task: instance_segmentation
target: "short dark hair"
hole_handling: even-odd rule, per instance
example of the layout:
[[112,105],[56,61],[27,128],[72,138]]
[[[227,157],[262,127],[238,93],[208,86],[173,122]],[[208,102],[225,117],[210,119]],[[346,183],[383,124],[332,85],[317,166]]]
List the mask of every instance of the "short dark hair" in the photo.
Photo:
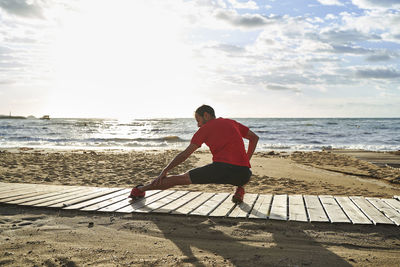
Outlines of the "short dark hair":
[[206,112],[210,114],[211,116],[215,118],[215,114],[214,110],[211,106],[207,105],[203,105],[198,108],[197,108],[195,113],[196,113],[201,116],[204,117],[204,113]]

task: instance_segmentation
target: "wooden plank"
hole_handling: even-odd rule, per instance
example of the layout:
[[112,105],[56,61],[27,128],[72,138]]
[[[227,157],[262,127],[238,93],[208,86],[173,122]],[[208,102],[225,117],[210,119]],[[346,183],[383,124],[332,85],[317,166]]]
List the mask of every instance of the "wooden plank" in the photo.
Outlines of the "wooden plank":
[[[117,197],[115,197],[119,199],[119,201],[115,201],[115,203],[108,205],[105,206],[99,209],[98,210],[98,211],[105,212],[114,212],[125,207],[129,206],[134,200],[128,197],[130,195],[121,195]],[[155,190],[151,191],[146,192],[146,198],[147,198],[159,192],[159,190],[155,191]]]
[[35,186],[36,185],[29,184],[25,184],[21,185],[17,184],[18,185],[10,184],[5,184],[7,185],[2,185],[0,188],[0,195],[6,192],[8,192],[16,190],[20,190],[25,188],[26,189],[34,188]]
[[96,211],[112,205],[119,205],[119,202],[122,201],[127,201],[129,205],[129,202],[128,202],[130,199],[128,197],[130,193],[131,190],[127,189],[122,191],[124,191],[124,193],[122,194],[118,194],[118,195],[111,198],[108,198],[100,202],[81,208],[80,210],[87,211]]
[[118,196],[123,195],[125,195],[131,191],[131,189],[119,189],[119,190],[110,194],[93,199],[82,202],[65,207],[62,209],[67,209],[74,210],[81,209],[106,200],[111,199]]
[[21,205],[23,203],[27,202],[46,198],[66,193],[73,192],[80,190],[79,188],[73,187],[62,187],[59,189],[45,188],[39,189],[35,192],[28,194],[13,196],[6,199],[1,200],[10,204],[17,204]]
[[207,216],[212,212],[227,199],[230,195],[230,193],[218,193],[214,195],[200,206],[191,212],[190,211],[190,215],[205,216]]
[[269,219],[280,220],[287,220],[287,200],[288,196],[285,194],[283,195],[274,195],[272,202],[271,210],[270,212]]
[[202,192],[189,192],[189,193],[174,201],[160,208],[153,210],[153,212],[158,213],[169,213],[184,205],[188,202],[199,196]]
[[220,205],[209,214],[209,217],[223,217],[227,216],[236,205],[236,204],[232,202],[232,198],[233,194],[230,194]]
[[400,201],[399,201],[395,199],[385,199],[383,200],[393,208],[399,212],[400,212]]
[[56,186],[54,185],[43,184],[27,183],[3,183],[0,188],[0,189],[4,187],[5,188],[22,187],[27,187],[32,186],[30,187],[41,186]]
[[326,214],[321,203],[320,202],[317,196],[305,195],[304,198],[306,204],[306,208],[310,222],[329,222],[329,219]]
[[353,224],[373,224],[358,207],[351,201],[349,197],[341,196],[340,197],[336,196],[335,199],[338,203],[344,212]]
[[319,198],[326,212],[331,223],[351,223],[350,219],[348,218],[333,196],[319,196]]
[[188,193],[188,191],[172,191],[172,193],[167,195],[143,206],[139,208],[135,208],[133,212],[148,213],[154,210],[155,209],[160,208],[172,202],[173,201],[178,199],[184,195]]
[[49,194],[45,197],[31,200],[27,202],[23,201],[25,200],[19,200],[25,202],[18,203],[19,205],[30,206],[36,206],[43,203],[53,203],[51,204],[58,203],[57,200],[67,198],[71,199],[77,196],[77,195],[86,193],[86,192],[91,189],[81,188],[77,190],[65,190],[67,191],[61,193],[59,192]]
[[[129,205],[121,209],[116,210],[116,212],[127,213],[137,212],[135,210],[140,209],[149,204],[167,196],[173,193],[175,191],[167,190],[162,190],[164,191],[158,190],[154,190],[152,191],[147,191],[146,193],[146,197],[142,199],[134,201],[130,201]],[[151,193],[150,192],[153,194],[151,195],[147,195],[147,193]]]
[[259,195],[259,196],[249,216],[249,218],[266,219],[268,217],[270,209],[272,202],[272,195],[270,194],[268,195]]
[[171,214],[179,214],[188,215],[189,213],[197,208],[213,196],[216,193],[202,193],[202,194],[191,201],[188,202],[184,205],[174,211],[171,212]]
[[307,215],[302,195],[289,195],[289,221],[293,221],[308,222]]
[[[99,211],[108,212],[114,212],[120,209],[122,209],[129,206],[130,205],[135,202],[135,201],[128,197],[118,202],[100,209],[99,210]],[[136,200],[136,202],[146,199],[148,200],[150,197],[160,192],[160,190],[152,190],[146,192],[146,197],[142,199],[138,200]]]
[[385,202],[381,199],[377,198],[366,198],[369,202],[383,214],[389,219],[393,222],[398,226],[400,225],[400,213],[398,212]]
[[61,186],[57,187],[56,187],[36,186],[38,187],[31,188],[28,190],[25,188],[14,190],[7,192],[2,192],[4,193],[0,195],[0,202],[10,201],[10,197],[11,198],[15,199],[27,197],[33,195],[34,195],[38,192],[42,192],[46,191],[49,192],[53,192],[65,188]]
[[52,206],[52,205],[61,203],[62,204],[63,202],[73,200],[79,197],[91,195],[90,194],[96,193],[102,190],[101,188],[86,188],[88,189],[83,189],[80,191],[69,194],[64,194],[57,198],[52,199],[47,201],[35,204],[33,206],[43,207],[47,207]]
[[355,197],[350,197],[350,198],[362,211],[374,224],[394,224],[392,221],[385,216],[377,209],[363,197],[357,197],[359,196]]
[[119,191],[122,189],[120,188],[100,188],[100,190],[91,194],[84,196],[78,197],[74,199],[51,205],[49,207],[57,208],[66,207],[83,202],[107,195],[117,191]]
[[27,186],[34,185],[36,184],[26,183],[0,183],[0,189],[5,188],[9,188],[21,186]]
[[36,189],[29,192],[17,192],[13,191],[13,193],[9,192],[6,196],[5,194],[1,200],[0,198],[0,203],[7,203],[7,202],[19,199],[27,198],[35,196],[40,195],[51,192],[56,192],[60,190],[38,189]]
[[42,184],[27,184],[29,183],[23,184],[12,184],[10,183],[0,189],[0,194],[4,193],[5,191],[12,190],[24,190],[22,189],[28,190],[32,188],[42,188],[59,187],[65,187],[64,185],[60,185]]
[[228,217],[233,218],[247,218],[253,207],[258,196],[258,194],[250,194],[248,193],[244,195],[243,202],[235,206],[235,207],[230,213]]
[[204,216],[207,216],[223,202],[230,194],[228,193],[217,193],[204,203],[196,209],[191,212],[190,211],[190,215]]

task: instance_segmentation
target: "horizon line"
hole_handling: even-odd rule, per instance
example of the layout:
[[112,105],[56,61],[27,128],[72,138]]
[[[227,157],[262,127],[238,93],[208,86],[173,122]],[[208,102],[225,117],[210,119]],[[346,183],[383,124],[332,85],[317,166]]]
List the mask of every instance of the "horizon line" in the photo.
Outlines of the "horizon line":
[[[274,116],[256,116],[252,117],[246,116],[223,116],[223,118],[244,119],[400,119],[400,116],[381,116],[373,117],[347,116],[349,117],[342,116],[338,116],[310,117],[306,116],[302,117],[301,116],[297,117],[292,117],[286,116],[282,117]],[[124,117],[125,118],[111,117],[64,117],[66,116],[52,117],[50,115],[50,119],[111,119],[115,120],[126,119],[138,120],[155,119],[193,119],[193,117],[156,117],[158,116],[152,117],[134,117],[130,118]],[[12,115],[12,116],[0,114],[0,117],[10,118],[17,117],[23,117],[27,119],[30,117],[37,119],[39,119],[45,115],[38,117],[31,115],[26,116],[20,115]],[[218,118],[222,116],[217,116]]]

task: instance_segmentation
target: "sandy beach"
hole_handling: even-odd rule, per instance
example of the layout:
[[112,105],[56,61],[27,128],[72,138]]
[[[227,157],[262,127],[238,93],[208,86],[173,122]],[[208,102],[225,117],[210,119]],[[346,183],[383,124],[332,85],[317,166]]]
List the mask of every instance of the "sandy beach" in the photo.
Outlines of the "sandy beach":
[[[193,217],[150,215],[125,215],[84,213],[25,208],[2,205],[0,213],[0,266],[127,266],[289,266],[395,266],[400,260],[400,232],[398,227],[381,225],[375,226],[319,224],[272,221],[258,221],[227,219],[212,219]],[[389,198],[400,194],[400,170],[383,163],[389,155],[392,163],[400,160],[400,156],[395,153],[374,152],[373,159],[382,159],[379,164],[371,163],[371,153],[363,157],[362,152],[336,151],[320,151],[322,152],[258,153],[251,160],[253,175],[245,190],[250,193],[333,195],[357,195]],[[19,149],[0,150],[0,182],[8,182],[99,186],[104,187],[127,187],[146,182],[157,176],[163,168],[179,151],[106,151]],[[173,173],[179,173],[211,162],[211,156],[208,152],[200,151],[191,156],[185,163],[175,169]],[[232,192],[234,188],[228,185],[193,185],[174,188],[195,191],[222,192]]]

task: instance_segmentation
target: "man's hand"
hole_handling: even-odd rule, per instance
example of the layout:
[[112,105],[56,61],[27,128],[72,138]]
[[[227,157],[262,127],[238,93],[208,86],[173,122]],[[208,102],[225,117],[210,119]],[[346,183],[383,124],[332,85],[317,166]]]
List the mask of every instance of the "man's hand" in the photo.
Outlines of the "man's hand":
[[196,145],[191,143],[187,148],[176,156],[162,171],[158,177],[152,183],[153,185],[157,185],[158,186],[162,184],[162,180],[166,177],[169,170],[171,170],[178,165],[186,160],[199,146]]
[[259,138],[255,133],[250,130],[249,130],[245,138],[249,140],[248,148],[247,153],[248,158],[250,162],[250,160],[256,148]]
[[160,186],[162,183],[162,179],[167,176],[168,171],[165,169],[163,169],[159,176],[151,183],[154,185]]

